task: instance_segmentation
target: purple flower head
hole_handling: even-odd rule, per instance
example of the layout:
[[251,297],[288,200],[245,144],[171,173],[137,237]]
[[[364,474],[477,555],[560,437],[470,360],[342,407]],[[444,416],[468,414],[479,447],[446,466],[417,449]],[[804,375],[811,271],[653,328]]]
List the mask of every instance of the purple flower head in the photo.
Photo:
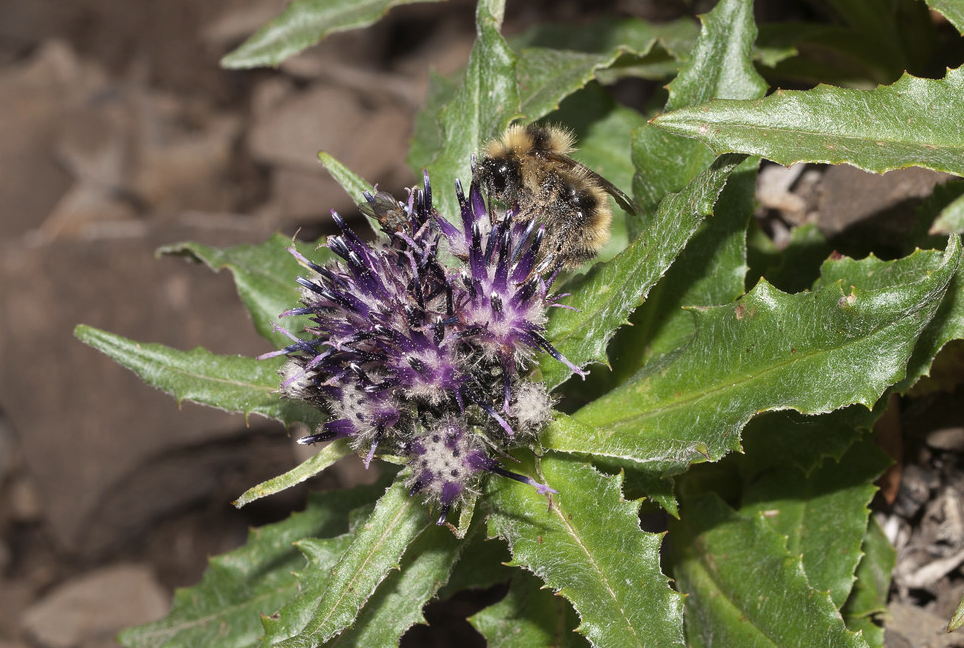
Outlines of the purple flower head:
[[409,486],[442,506],[441,525],[449,509],[474,487],[481,472],[495,473],[535,485],[544,493],[550,489],[508,471],[487,454],[530,442],[552,416],[551,399],[544,386],[521,377],[539,351],[545,351],[581,375],[586,375],[556,351],[543,335],[547,308],[556,305],[556,297],[548,292],[556,272],[542,273],[536,264],[543,231],[532,223],[515,222],[511,211],[500,216],[489,211],[479,188],[473,184],[466,199],[459,184],[456,189],[461,211],[461,229],[447,221],[432,207],[431,186],[426,173],[424,184],[401,203],[387,193],[366,194],[361,210],[379,222],[384,235],[372,245],[361,240],[337,213],[331,213],[341,233],[328,238],[328,247],[339,259],[323,268],[291,248],[291,252],[312,275],[297,279],[302,288],[302,306],[283,315],[306,315],[311,319],[302,336],[286,333],[293,343],[264,357],[286,354],[288,361],[282,370],[282,395],[303,400],[329,412],[331,418],[299,444],[347,437],[368,462],[379,452],[406,457],[412,469]]
[[527,477],[506,471],[500,463],[487,455],[482,445],[482,437],[468,433],[462,420],[450,418],[427,428],[425,434],[412,441],[403,451],[409,457],[413,472],[407,483],[412,494],[421,492],[440,502],[441,508],[438,524],[444,523],[449,510],[474,484],[477,474],[484,471],[501,475],[532,485],[544,494],[557,492],[546,486],[537,483]]

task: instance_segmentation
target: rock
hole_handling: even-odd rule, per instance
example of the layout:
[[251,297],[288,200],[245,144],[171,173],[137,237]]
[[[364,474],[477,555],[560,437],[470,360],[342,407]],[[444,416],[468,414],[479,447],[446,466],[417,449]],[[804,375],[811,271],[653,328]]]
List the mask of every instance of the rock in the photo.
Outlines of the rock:
[[305,170],[318,168],[317,152],[324,151],[334,156],[361,176],[373,178],[405,162],[406,144],[411,128],[409,119],[401,113],[387,110],[374,110],[363,103],[357,94],[344,88],[321,86],[283,98],[278,105],[259,116],[250,133],[248,141],[252,156],[261,163]]
[[22,627],[24,612],[36,599],[36,586],[26,578],[18,577],[7,579],[0,577],[0,636],[12,642],[6,645],[0,638],[0,648],[28,648],[27,638]]
[[848,165],[830,166],[824,175],[817,207],[817,225],[828,237],[846,233],[847,238],[867,244],[892,242],[907,236],[915,225],[914,212],[926,196],[931,194],[936,184],[945,182],[951,176],[916,167],[892,171],[881,175],[868,173]]
[[949,648],[961,645],[960,638],[955,634],[946,634],[947,620],[919,607],[900,603],[893,603],[887,607],[892,617],[886,624],[886,632],[885,645],[890,646],[912,646],[916,648]]
[[[224,475],[217,471],[216,450],[201,464],[178,460],[177,449],[250,434],[243,417],[185,403],[179,406],[172,397],[144,385],[136,375],[72,337],[75,324],[85,323],[138,340],[160,342],[182,350],[204,345],[214,352],[253,356],[271,349],[256,334],[227,274],[216,276],[203,267],[172,258],[155,259],[154,249],[172,241],[198,239],[215,246],[250,242],[250,233],[179,227],[154,230],[144,237],[122,240],[58,241],[39,247],[7,245],[0,256],[0,313],[13,314],[0,329],[0,402],[19,445],[24,464],[43,505],[51,534],[61,548],[86,557],[101,555],[129,536],[133,528],[148,529],[160,514],[213,495],[223,485]],[[291,443],[278,424],[272,436],[283,450]],[[235,441],[221,453],[225,462],[238,463],[230,450],[244,446]],[[221,494],[225,507],[236,493]]]
[[60,585],[27,609],[22,622],[28,635],[46,648],[72,648],[103,639],[108,639],[124,628],[158,619],[168,611],[171,597],[156,581],[150,569],[146,566],[134,564],[121,564],[100,569]]
[[65,207],[60,206],[48,220],[64,220],[60,215],[64,211],[84,223],[84,207],[94,214],[98,211],[94,197],[99,193],[106,209],[113,201],[156,214],[180,214],[183,209],[208,210],[227,210],[233,206],[224,197],[223,180],[228,174],[241,126],[240,117],[222,113],[158,92],[144,89],[134,84],[117,84],[95,94],[66,116],[57,145],[58,154],[76,179],[75,189],[84,188],[88,197],[86,204],[73,200]]
[[105,83],[103,72],[96,67],[81,62],[67,45],[59,41],[51,41],[41,46],[33,57],[21,65],[4,70],[0,76],[0,112],[4,117],[0,122],[0,170],[0,202],[4,207],[4,214],[0,221],[0,239],[20,235],[39,226],[70,185],[71,179],[58,163],[54,154],[56,131],[66,112],[90,92]]
[[356,204],[321,166],[317,165],[313,170],[306,170],[287,168],[277,168],[272,171],[270,184],[271,200],[255,209],[254,215],[262,222],[291,223],[297,228],[312,220],[318,219],[325,221],[329,219],[330,210],[334,210],[348,217],[357,210]]
[[42,501],[34,484],[26,474],[20,474],[13,479],[9,486],[9,493],[12,517],[20,523],[38,523],[42,521],[44,512]]
[[207,21],[201,30],[201,37],[207,45],[225,49],[249,37],[271,19],[281,13],[288,4],[288,0],[261,0],[254,5],[247,0],[231,0],[218,9],[215,16]]
[[956,427],[945,427],[929,431],[926,436],[926,444],[932,448],[948,451],[957,452],[964,451],[964,428],[955,426]]
[[12,642],[0,639],[0,648],[30,648],[26,643],[16,642]]
[[181,129],[159,141],[141,141],[140,165],[133,186],[134,193],[148,206],[169,213],[177,214],[186,207],[216,211],[229,208],[228,200],[221,198],[220,181],[226,174],[242,123],[235,116],[211,114],[206,116],[203,126],[195,130]]
[[405,165],[406,144],[411,128],[411,119],[404,108],[385,105],[373,106],[362,100],[361,95],[344,88],[316,87],[300,93],[291,92],[282,84],[270,82],[255,96],[256,118],[248,138],[251,155],[257,161],[271,167],[271,200],[257,210],[260,219],[272,222],[289,222],[299,226],[311,219],[327,219],[332,208],[348,216],[362,197],[349,197],[319,163],[317,156],[320,151],[326,152],[367,181],[393,193],[404,195],[404,187],[413,185],[415,179]]

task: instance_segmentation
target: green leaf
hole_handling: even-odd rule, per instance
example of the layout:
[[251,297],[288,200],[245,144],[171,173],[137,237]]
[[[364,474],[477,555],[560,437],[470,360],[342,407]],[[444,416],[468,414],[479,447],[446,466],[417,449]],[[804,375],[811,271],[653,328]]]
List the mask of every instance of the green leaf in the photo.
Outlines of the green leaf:
[[[675,495],[675,479],[671,477],[664,478],[658,474],[640,470],[635,463],[616,458],[593,456],[592,465],[599,470],[607,474],[617,474],[621,472],[624,474],[623,492],[625,496],[639,498],[646,498],[669,514],[675,517],[679,516]],[[564,417],[559,415],[560,420]]]
[[[329,154],[325,152],[318,152],[318,158],[321,163],[330,174],[339,184],[353,201],[360,204],[364,199],[364,192],[374,193],[373,187],[367,182]],[[381,231],[377,221],[369,219],[370,224],[376,233]]]
[[296,548],[303,554],[302,570],[294,573],[298,586],[296,593],[283,606],[270,616],[263,615],[261,620],[264,632],[259,645],[263,648],[274,646],[297,635],[310,621],[315,610],[314,603],[323,595],[328,582],[325,577],[344,555],[353,540],[359,524],[366,514],[370,514],[373,507],[352,511],[350,528],[349,532],[339,536],[330,538],[304,538],[295,543]]
[[[448,579],[453,566],[465,547],[465,543],[444,526],[431,525],[415,539],[405,553],[399,570],[392,572],[378,588],[352,626],[324,645],[329,646],[359,647],[396,646],[407,629],[418,623],[424,623],[422,609]],[[476,535],[484,535],[477,530]]]
[[319,161],[352,199],[356,201],[361,201],[363,192],[373,192],[373,186],[352,171],[328,153],[322,151],[318,153],[318,157]]
[[773,285],[786,292],[797,292],[809,289],[819,276],[819,268],[834,249],[825,236],[814,224],[807,224],[791,229],[789,241],[784,249],[780,250],[772,242],[756,225],[754,220],[748,238],[748,259],[750,263],[750,272],[747,279],[750,284],[755,284],[761,277],[765,277]]
[[[409,546],[429,526],[423,504],[410,496],[401,481],[396,481],[379,501],[372,515],[354,529],[350,545],[334,567],[311,565],[301,576],[301,581],[324,582],[325,586],[322,594],[310,601],[307,610],[310,616],[303,627],[284,628],[281,635],[274,634],[266,645],[277,645],[286,648],[312,648],[330,639],[353,623],[362,607],[392,570],[399,570],[401,557]],[[292,630],[298,633],[279,641],[282,635]],[[300,610],[299,618],[304,618],[304,610]]]
[[763,40],[771,47],[792,47],[798,55],[775,64],[774,74],[779,77],[798,80],[811,84],[821,82],[844,86],[865,86],[878,83],[892,83],[905,71],[922,76],[932,76],[939,54],[939,38],[926,7],[916,0],[895,0],[882,5],[864,0],[827,0],[829,19],[818,22],[793,22],[764,24]]
[[530,48],[521,51],[516,69],[519,92],[520,110],[529,122],[537,119],[559,107],[560,101],[584,86],[595,77],[597,71],[611,66],[619,58],[621,51],[615,50],[602,55],[544,48]]
[[511,39],[511,44],[517,51],[534,47],[554,48],[586,53],[603,54],[621,49],[625,49],[640,57],[648,55],[660,44],[669,54],[690,52],[697,35],[695,22],[687,18],[658,23],[651,23],[639,18],[615,18],[606,16],[589,24],[549,23],[538,24],[522,34]]
[[[713,210],[715,217],[702,222],[666,276],[647,297],[646,303],[631,315],[632,326],[621,331],[610,348],[609,357],[614,359],[611,381],[617,384],[639,369],[644,357],[676,347],[693,332],[692,316],[679,310],[681,305],[707,305],[729,302],[742,294],[745,270],[745,227],[752,209],[756,162],[749,162],[736,183],[721,194],[720,201]],[[764,94],[766,85],[753,68],[751,58],[755,30],[751,4],[742,0],[726,0],[703,18],[704,26],[692,56],[686,62],[679,76],[670,86],[670,105],[687,105],[704,101],[714,96],[755,97]],[[681,188],[712,160],[706,146],[648,127],[634,132],[633,158],[639,170],[636,188],[641,192],[644,209],[652,207],[669,191]],[[643,227],[638,220],[631,220],[629,229],[633,233]],[[669,154],[667,158],[655,163],[653,157]],[[659,221],[664,217],[661,210],[653,219]],[[653,342],[661,331],[663,342]]]
[[923,375],[929,375],[935,358],[940,350],[950,341],[964,339],[964,277],[959,269],[949,285],[946,298],[942,302],[937,313],[922,334],[917,348],[908,365],[907,377],[897,386],[898,392],[903,393],[910,389]]
[[964,233],[964,182],[959,181],[949,183],[935,188],[935,193],[954,193],[957,197],[944,207],[931,227],[930,234],[949,234],[954,233],[959,234]]
[[754,158],[743,162],[731,176],[720,195],[712,218],[704,219],[673,264],[647,297],[646,302],[631,315],[632,326],[622,329],[611,344],[608,354],[612,361],[614,385],[623,382],[640,369],[647,358],[670,352],[684,344],[693,335],[695,324],[693,316],[687,307],[718,305],[733,302],[743,294],[746,270],[746,227],[753,213],[758,159]]
[[737,152],[759,155],[788,166],[800,162],[847,163],[868,171],[882,173],[893,169],[915,166],[964,175],[964,131],[960,118],[960,98],[964,89],[964,70],[954,69],[941,80],[923,79],[905,75],[893,84],[870,90],[855,90],[823,86],[807,91],[779,91],[763,99],[751,101],[715,100],[703,105],[683,108],[657,117],[651,123],[671,132],[696,138],[710,146],[716,153]]
[[714,161],[714,156],[707,146],[700,142],[658,129],[648,123],[632,131],[632,162],[636,170],[633,183],[633,192],[641,213],[641,218],[629,220],[627,229],[630,236],[638,235],[650,220],[658,217],[658,208],[662,200],[673,194],[682,190]]
[[[443,134],[438,119],[441,109],[452,101],[459,91],[462,76],[458,75],[448,78],[430,71],[428,88],[423,108],[415,115],[414,132],[407,158],[408,167],[420,173],[437,155],[443,144]],[[441,187],[447,191],[449,188],[435,182],[436,187]]]
[[[216,272],[225,269],[231,270],[238,293],[250,314],[259,335],[272,342],[275,348],[280,348],[290,343],[290,338],[276,330],[281,313],[298,305],[300,297],[300,288],[296,281],[297,277],[304,272],[295,259],[285,250],[293,246],[323,266],[333,255],[326,247],[311,251],[313,246],[302,243],[294,243],[290,238],[275,234],[265,242],[257,245],[243,245],[227,248],[216,248],[193,242],[185,242],[163,247],[159,250],[160,254],[181,256],[201,262]],[[285,327],[296,333],[306,319],[286,318]]]
[[952,616],[948,624],[947,631],[952,632],[959,630],[962,627],[964,627],[964,597],[962,599]]
[[758,35],[754,50],[754,59],[760,66],[768,68],[774,68],[786,60],[791,59],[799,53],[799,49],[790,43],[778,42],[772,42],[766,38],[766,34],[767,22],[758,27],[760,32]]
[[260,615],[271,614],[298,593],[298,584],[292,572],[304,565],[304,558],[293,543],[307,537],[327,537],[346,532],[348,511],[374,500],[382,487],[364,486],[345,491],[336,491],[311,496],[304,511],[278,523],[252,530],[244,546],[225,555],[213,558],[200,584],[175,592],[173,608],[164,619],[126,630],[120,636],[121,643],[130,648],[195,648],[199,646],[257,646],[262,631]]
[[758,477],[746,491],[739,513],[746,518],[761,516],[779,533],[787,537],[787,550],[794,555],[802,555],[803,566],[810,586],[819,591],[828,591],[835,606],[839,608],[846,601],[855,580],[854,574],[861,557],[860,551],[866,530],[869,513],[867,507],[876,490],[873,482],[891,462],[886,455],[868,439],[853,446],[839,462],[828,460],[811,475],[805,476],[803,472],[788,466],[777,467]]
[[443,106],[431,105],[424,109],[429,115],[418,117],[419,128],[416,136],[438,145],[414,145],[409,156],[409,164],[416,173],[428,167],[434,188],[433,202],[441,214],[449,220],[458,220],[459,208],[453,187],[457,177],[468,183],[471,177],[470,160],[484,142],[501,133],[512,119],[518,116],[519,102],[516,78],[516,57],[499,32],[499,18],[491,14],[484,2],[479,2],[476,14],[478,38],[473,48],[461,85],[451,94],[452,87],[438,86],[431,96],[449,100]]
[[[618,327],[626,324],[628,316],[668,267],[693,233],[703,217],[712,213],[714,204],[730,173],[741,162],[740,156],[723,156],[681,192],[667,198],[646,228],[627,249],[610,262],[598,264],[584,277],[565,287],[574,294],[565,300],[566,309],[553,309],[548,325],[548,337],[555,347],[570,361],[581,366],[591,362],[605,362],[606,346]],[[560,384],[570,373],[569,368],[548,357],[541,364],[544,380],[551,387]]]
[[739,447],[739,432],[751,417],[766,410],[793,409],[806,414],[827,412],[856,402],[871,407],[887,387],[902,379],[918,338],[938,309],[960,262],[961,244],[954,238],[945,253],[919,251],[908,257],[892,262],[847,260],[848,267],[840,271],[847,279],[834,280],[836,261],[824,265],[825,280],[813,293],[782,294],[763,280],[737,304],[694,310],[697,332],[687,348],[655,360],[630,381],[575,413],[578,426],[553,424],[542,437],[542,444],[550,449],[631,459],[665,475],[682,471],[691,461],[714,460]]
[[545,48],[598,55],[621,54],[612,65],[598,68],[594,74],[600,83],[609,85],[623,78],[642,78],[656,80],[664,80],[676,74],[679,66],[678,60],[690,51],[697,32],[694,21],[687,18],[661,23],[650,23],[638,18],[620,18],[605,17],[588,24],[539,24],[520,35],[509,39],[511,46],[521,52],[529,48]]
[[673,566],[673,577],[686,595],[686,635],[689,645],[698,648],[713,646],[737,646],[744,648],[823,646],[830,648],[865,648],[866,644],[859,636],[848,631],[828,594],[810,588],[800,559],[787,551],[784,538],[759,515],[749,518],[738,515],[713,494],[684,502],[680,521],[670,521],[670,561]]
[[[506,544],[498,539],[488,539],[485,534],[470,534],[466,535],[464,554],[467,558],[457,563],[447,584],[439,593],[439,599],[448,599],[460,591],[468,589],[484,590],[497,584],[507,582],[518,572],[507,565],[511,558]],[[481,514],[475,518],[482,520]]]
[[926,0],[928,6],[932,9],[940,13],[952,23],[959,33],[964,34],[964,3],[960,0]]
[[957,179],[935,185],[931,194],[925,198],[916,210],[916,222],[913,228],[904,238],[900,247],[906,255],[917,248],[932,249],[943,247],[948,235],[964,233],[964,180]]
[[[788,22],[766,23],[761,25],[760,41],[764,50],[791,51],[791,56],[783,55],[765,62],[772,70],[768,77],[794,81],[801,85],[814,85],[822,83],[844,87],[865,87],[895,81],[902,73],[916,69],[925,70],[933,52],[921,52],[915,55],[901,46],[909,41],[912,49],[930,49],[913,43],[913,38],[901,38],[903,31],[912,32],[914,37],[934,38],[932,26],[917,20],[911,27],[912,20],[903,22],[892,37],[888,39],[880,34],[871,33],[866,22],[847,25],[839,23]],[[894,11],[875,7],[875,14],[886,18],[883,28],[889,31],[900,20]],[[856,4],[871,5],[863,0],[856,0]],[[920,63],[910,63],[909,58],[919,59]]]
[[305,402],[282,399],[278,396],[279,378],[277,372],[283,362],[279,357],[262,361],[238,356],[218,356],[202,348],[182,352],[160,344],[141,343],[85,325],[75,327],[75,336],[83,342],[107,355],[123,366],[133,371],[146,383],[175,397],[178,401],[187,400],[227,411],[247,414],[254,413],[289,424],[300,420],[313,428],[322,421],[322,414]]
[[[660,572],[658,552],[661,536],[640,531],[638,520],[639,504],[622,500],[620,478],[603,476],[590,467],[570,458],[548,455],[539,463],[538,478],[559,491],[547,512],[545,498],[530,486],[507,480],[489,480],[486,489],[486,500],[495,510],[489,517],[489,534],[505,538],[509,543],[515,565],[523,566],[541,578],[551,588],[571,601],[581,619],[578,630],[597,646],[652,646],[656,647],[681,646],[681,597],[667,587],[667,578]],[[520,472],[536,476],[536,467],[527,459],[522,461]]]
[[336,439],[307,460],[283,474],[261,483],[247,490],[233,503],[236,507],[240,508],[251,502],[288,489],[318,474],[343,457],[353,452],[347,439]]
[[[752,65],[752,51],[757,32],[752,15],[752,3],[741,0],[728,0],[718,4],[711,12],[702,17],[703,27],[691,55],[684,64],[678,76],[669,86],[669,97],[666,110],[700,104],[714,98],[739,99],[753,99],[763,96],[767,86]],[[633,133],[633,159],[638,171],[635,187],[640,205],[646,213],[651,213],[666,195],[680,190],[712,162],[711,151],[701,143],[648,126]],[[635,233],[638,229],[631,227],[630,232]]]
[[820,416],[807,416],[792,410],[770,411],[757,416],[748,423],[742,434],[743,454],[738,457],[740,470],[747,480],[755,480],[759,474],[772,469],[797,470],[808,476],[828,458],[837,461],[866,433],[870,431],[886,407],[886,399],[880,399],[872,410],[860,405],[851,405]]
[[764,96],[768,85],[756,71],[752,61],[753,45],[757,35],[757,29],[753,19],[753,3],[748,0],[723,0],[710,12],[700,17],[703,24],[702,32],[691,57],[682,68],[679,75],[669,86],[669,100],[666,106],[667,111],[706,102],[713,98],[726,99],[750,99]]
[[896,563],[896,552],[875,517],[870,516],[862,546],[862,557],[856,573],[857,578],[849,598],[841,610],[848,627],[853,631],[861,630],[871,646],[884,646],[883,628],[874,622],[874,618],[887,615],[887,603],[892,573]]
[[[266,24],[244,43],[220,61],[224,68],[239,69],[278,65],[288,58],[317,43],[332,33],[365,27],[376,22],[394,6],[412,4],[415,0],[293,0],[283,12]],[[439,0],[417,0],[422,2],[430,2]]]
[[469,618],[471,624],[486,640],[488,648],[516,648],[520,646],[551,646],[563,648],[587,648],[589,644],[584,637],[574,632],[578,619],[572,607],[565,598],[554,595],[543,587],[541,580],[524,572],[514,574],[508,593],[504,599]]
[[[497,32],[491,29],[490,19],[479,9],[479,35],[460,88],[440,78],[433,78],[426,107],[418,116],[415,142],[410,153],[409,162],[413,169],[430,168],[434,187],[442,187],[435,195],[441,212],[452,220],[457,212],[456,202],[450,188],[456,177],[466,182],[471,178],[469,161],[483,143],[501,134],[511,120],[521,117],[534,122],[559,107],[561,102],[581,89],[602,71],[615,64],[624,53],[633,49],[631,45],[608,38],[606,47],[598,51],[573,51],[571,44],[565,41],[566,50],[530,46],[523,48],[517,57]],[[646,26],[648,40],[642,47],[652,48],[661,29]],[[585,116],[576,115],[577,121],[565,124],[578,128],[585,123]],[[627,39],[636,34],[635,30],[617,30]],[[605,175],[607,170],[591,167]],[[680,31],[678,26],[668,32]]]
[[[952,340],[964,338],[964,280],[960,268],[952,277],[937,311],[922,332],[916,348],[908,364],[906,376],[895,388],[901,394],[914,385],[921,376],[928,374],[934,359],[942,348]],[[834,280],[834,276],[843,282],[850,272],[857,273],[852,260],[843,259],[825,264],[825,279]],[[862,268],[869,280],[883,283],[890,274],[887,262],[872,258],[867,260]],[[960,237],[954,236],[949,239],[945,254],[961,258]]]
[[913,16],[907,15],[906,6],[916,6],[918,17],[923,16],[923,20],[929,24],[930,20],[924,7],[919,3],[906,0],[899,0],[883,10],[880,6],[860,0],[829,0],[829,4],[856,33],[866,37],[862,44],[865,55],[887,62],[887,67],[901,70],[908,69],[910,62],[905,47],[906,43],[902,36],[902,32],[912,33],[916,36],[935,36],[932,32],[920,34]]

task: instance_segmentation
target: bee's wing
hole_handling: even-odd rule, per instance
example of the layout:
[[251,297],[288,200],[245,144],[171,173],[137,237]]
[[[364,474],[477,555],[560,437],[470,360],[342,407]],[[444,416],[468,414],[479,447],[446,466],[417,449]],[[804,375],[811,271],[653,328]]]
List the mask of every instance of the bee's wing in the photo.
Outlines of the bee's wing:
[[613,197],[622,209],[627,212],[634,215],[640,213],[640,209],[628,195],[609,181],[588,167],[564,155],[549,153],[546,157],[566,167],[576,170],[580,173],[592,178],[597,184]]

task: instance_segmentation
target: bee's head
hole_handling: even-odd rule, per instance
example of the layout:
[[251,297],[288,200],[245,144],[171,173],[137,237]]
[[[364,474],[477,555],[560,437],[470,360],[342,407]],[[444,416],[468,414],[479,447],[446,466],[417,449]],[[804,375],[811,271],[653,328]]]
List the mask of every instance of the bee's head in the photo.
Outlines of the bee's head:
[[510,204],[516,203],[521,181],[521,170],[518,161],[509,157],[486,157],[479,162],[474,173],[474,181],[478,183],[483,193],[491,198]]

